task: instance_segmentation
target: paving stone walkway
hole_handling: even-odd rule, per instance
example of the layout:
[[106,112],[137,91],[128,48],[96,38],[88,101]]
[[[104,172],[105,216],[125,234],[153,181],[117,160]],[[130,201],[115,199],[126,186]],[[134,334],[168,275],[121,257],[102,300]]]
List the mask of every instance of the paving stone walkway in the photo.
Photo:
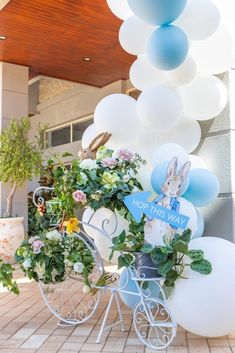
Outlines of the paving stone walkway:
[[[121,332],[119,326],[114,327],[110,332],[105,332],[102,344],[95,344],[96,338],[103,320],[103,313],[108,301],[108,297],[104,295],[97,311],[89,322],[77,327],[58,327],[56,318],[52,316],[41,298],[37,284],[34,282],[30,282],[19,273],[18,280],[21,291],[20,296],[15,296],[6,292],[0,288],[0,353],[79,353],[94,353],[98,352],[115,353],[154,353],[155,351],[145,347],[138,339],[132,325],[132,317],[131,310],[122,305],[125,323],[126,332]],[[227,337],[215,338],[203,338],[187,332],[179,327],[177,336],[170,347],[166,350],[162,350],[159,352],[176,353],[235,353],[235,334]],[[112,312],[109,323],[113,322],[117,316],[117,311],[114,306]]]

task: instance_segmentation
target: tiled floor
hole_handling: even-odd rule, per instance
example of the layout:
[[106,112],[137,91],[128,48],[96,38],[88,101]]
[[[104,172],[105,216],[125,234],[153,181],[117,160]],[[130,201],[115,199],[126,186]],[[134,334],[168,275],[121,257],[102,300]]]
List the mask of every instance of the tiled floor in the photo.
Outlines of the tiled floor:
[[[115,353],[150,353],[157,352],[145,347],[144,347],[137,337],[131,323],[132,318],[131,311],[122,305],[127,332],[121,332],[118,326],[114,327],[110,332],[106,332],[103,340],[101,344],[96,344],[95,341],[102,322],[102,318],[104,309],[107,304],[107,297],[103,297],[100,305],[97,311],[91,320],[87,323],[77,327],[58,327],[56,318],[51,315],[41,298],[36,283],[27,281],[24,277],[24,279],[19,279],[21,290],[21,294],[17,297],[0,289],[0,353],[74,353],[79,352],[83,353],[87,352],[94,353],[98,352]],[[198,337],[185,331],[179,326],[177,336],[170,347],[166,350],[160,351],[171,353],[235,353],[235,334],[228,337],[209,339]],[[110,319],[110,323],[114,320],[117,315],[117,311],[114,306]]]

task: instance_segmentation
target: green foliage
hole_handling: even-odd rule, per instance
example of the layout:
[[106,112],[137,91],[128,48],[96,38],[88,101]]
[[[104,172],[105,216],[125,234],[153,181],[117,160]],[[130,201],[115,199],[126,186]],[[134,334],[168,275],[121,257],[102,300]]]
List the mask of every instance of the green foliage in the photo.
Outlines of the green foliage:
[[13,120],[10,124],[0,135],[0,180],[5,183],[15,184],[16,182],[17,187],[21,187],[25,181],[30,180],[36,175],[39,175],[42,164],[42,160],[41,149],[38,143],[34,143],[29,141],[28,137],[30,129],[30,122],[29,118],[22,118],[20,121]]
[[[123,202],[124,197],[131,194],[135,190],[143,190],[136,177],[139,169],[141,165],[145,164],[145,161],[137,154],[129,161],[122,160],[115,155],[114,151],[108,149],[103,146],[97,151],[97,160],[89,160],[81,161],[76,159],[72,160],[70,169],[68,170],[65,164],[58,155],[54,155],[50,161],[50,165],[54,165],[52,172],[56,197],[53,199],[55,206],[53,210],[62,220],[74,217],[76,209],[83,209],[88,206],[95,211],[102,207],[105,207],[113,211],[118,210],[125,218],[131,222],[130,232],[135,233],[143,232],[143,224],[137,224],[130,213],[125,206]],[[86,197],[86,202],[78,202],[73,198],[73,194],[77,190],[83,192]],[[103,165],[102,160],[111,157],[115,162],[115,166],[111,168]],[[62,156],[68,157],[67,153]]]
[[[55,283],[63,281],[71,272],[74,272],[74,265],[77,263],[82,264],[82,270],[81,275],[83,278],[84,284],[90,285],[89,277],[95,265],[93,257],[90,251],[82,240],[81,240],[74,234],[68,235],[64,235],[56,230],[49,231],[51,232],[45,231],[38,236],[29,238],[29,240],[25,240],[16,252],[16,261],[20,264],[21,268],[30,279],[39,280],[46,284],[51,283]],[[38,250],[37,245],[40,241],[40,247]]]
[[[158,271],[165,279],[164,284],[167,289],[167,295],[169,295],[175,284],[175,281],[179,278],[184,278],[182,277],[185,267],[186,266],[190,266],[191,269],[202,274],[207,275],[211,273],[212,267],[209,261],[204,258],[204,254],[202,250],[189,250],[189,244],[191,237],[191,230],[187,228],[182,235],[176,233],[170,243],[165,241],[165,246],[161,247],[154,247],[150,253],[153,262],[158,266]],[[190,259],[193,262],[188,263]]]
[[0,283],[1,283],[3,287],[5,287],[10,291],[13,293],[18,295],[19,293],[19,289],[17,284],[14,280],[13,282],[13,276],[14,268],[9,264],[5,264],[0,258]]
[[[166,295],[169,296],[174,286],[177,279],[182,277],[185,267],[189,265],[191,269],[202,274],[207,275],[211,273],[212,267],[209,261],[204,258],[204,254],[202,250],[189,250],[189,244],[191,237],[191,230],[187,229],[181,235],[176,233],[170,243],[165,236],[165,245],[163,246],[155,247],[150,244],[144,244],[144,236],[141,231],[139,235],[131,234],[126,235],[124,231],[117,237],[113,238],[113,244],[111,258],[114,251],[121,251],[122,253],[118,259],[118,268],[131,266],[129,265],[134,265],[134,259],[133,252],[142,252],[150,255],[153,262],[156,266],[158,273],[165,279],[164,284]],[[144,218],[142,221],[142,227],[144,223]],[[136,227],[133,223],[131,227]]]

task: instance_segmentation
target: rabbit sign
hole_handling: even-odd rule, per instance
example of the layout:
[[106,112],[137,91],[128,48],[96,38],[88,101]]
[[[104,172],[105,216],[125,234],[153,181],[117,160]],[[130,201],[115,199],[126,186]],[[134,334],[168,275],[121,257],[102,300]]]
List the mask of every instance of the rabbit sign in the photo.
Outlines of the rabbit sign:
[[180,213],[180,203],[179,199],[181,191],[181,186],[188,174],[191,166],[190,162],[185,163],[178,173],[177,168],[178,162],[176,157],[170,161],[167,170],[166,179],[161,188],[162,192],[152,201],[147,201],[152,194],[149,192],[141,192],[125,197],[124,202],[126,206],[138,223],[139,223],[144,213],[147,217],[147,221],[145,225],[145,240],[152,245],[163,245],[163,236],[170,241],[178,229],[186,229],[189,221],[189,217]]

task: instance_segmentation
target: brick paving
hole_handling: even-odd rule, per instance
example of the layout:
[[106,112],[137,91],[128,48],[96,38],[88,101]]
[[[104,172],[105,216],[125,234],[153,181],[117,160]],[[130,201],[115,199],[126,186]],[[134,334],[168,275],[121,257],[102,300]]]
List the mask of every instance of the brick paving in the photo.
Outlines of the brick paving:
[[[122,305],[122,309],[124,318],[126,331],[121,333],[119,326],[113,327],[111,331],[105,332],[101,344],[95,344],[96,338],[102,323],[104,309],[108,301],[108,297],[104,295],[97,311],[89,321],[80,326],[74,327],[58,327],[57,320],[49,311],[41,298],[37,283],[28,281],[26,278],[19,278],[21,293],[18,297],[6,292],[0,288],[0,353],[79,353],[94,353],[98,352],[113,353],[150,353],[157,352],[144,346],[137,337],[132,324],[132,315],[131,310]],[[176,353],[235,353],[235,334],[226,337],[216,338],[203,338],[192,334],[179,327],[177,335],[171,346],[166,349],[159,352]],[[109,321],[110,325],[117,316],[117,310],[114,305]],[[19,277],[23,276],[19,272]]]

